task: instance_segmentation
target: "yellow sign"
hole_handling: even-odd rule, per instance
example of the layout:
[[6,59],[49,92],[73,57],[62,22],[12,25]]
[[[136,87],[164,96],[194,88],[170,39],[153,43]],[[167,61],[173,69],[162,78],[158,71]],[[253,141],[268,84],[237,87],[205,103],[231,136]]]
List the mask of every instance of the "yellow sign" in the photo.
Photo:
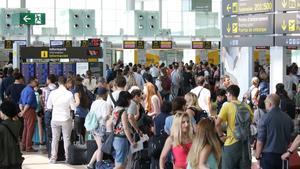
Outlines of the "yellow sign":
[[233,2],[232,5],[232,13],[238,13],[238,2]]
[[41,51],[41,58],[48,58],[48,51]]
[[285,31],[287,27],[286,21],[284,19],[283,22],[281,26],[282,30]]
[[291,8],[292,9],[297,7],[297,3],[296,0],[289,0],[289,8]]
[[13,47],[13,41],[11,40],[5,40],[4,49],[12,49]]
[[98,59],[96,58],[88,58],[88,62],[98,62]]
[[238,33],[238,23],[232,23],[232,33]]
[[289,31],[295,31],[296,29],[296,20],[289,20]]
[[229,13],[231,9],[232,9],[229,3],[227,6],[227,10]]
[[227,28],[227,32],[230,33],[231,29],[230,23],[228,23]]
[[285,8],[286,8],[287,4],[287,0],[282,0],[282,7]]

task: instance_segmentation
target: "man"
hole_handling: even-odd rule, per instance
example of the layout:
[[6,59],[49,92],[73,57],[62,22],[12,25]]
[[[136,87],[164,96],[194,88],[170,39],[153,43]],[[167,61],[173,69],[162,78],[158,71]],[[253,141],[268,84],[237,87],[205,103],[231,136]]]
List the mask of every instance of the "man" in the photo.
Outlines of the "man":
[[125,77],[121,76],[117,76],[117,79],[116,77],[115,82],[117,87],[116,90],[111,93],[111,95],[108,95],[107,102],[111,107],[112,108],[114,108],[116,106],[111,98],[111,96],[113,97],[115,102],[118,100],[120,92],[123,91],[125,91],[126,81]]
[[[250,131],[250,118],[252,122],[253,117],[253,113],[248,105],[244,104],[237,100],[240,92],[240,88],[236,85],[231,85],[226,90],[227,94],[227,98],[228,102],[223,105],[216,121],[216,126],[218,133],[219,137],[223,140],[225,139],[224,147],[222,154],[222,169],[251,169],[251,153],[249,149],[249,140],[241,141],[237,139],[235,134],[236,132],[236,124],[235,126],[236,118],[236,113],[242,113],[237,111],[237,107],[246,106],[242,108],[248,109],[247,113],[250,113],[249,126]],[[228,127],[227,128],[227,137],[224,136],[222,130],[222,123],[227,123]]]
[[14,83],[15,80],[13,76],[13,68],[8,68],[7,75],[3,80],[1,84],[1,89],[0,91],[1,99],[4,100],[5,93],[7,89],[10,85]]
[[198,76],[196,80],[197,87],[191,90],[191,92],[195,94],[198,98],[198,104],[202,110],[205,110],[210,116],[211,110],[211,94],[209,90],[204,87],[205,82],[205,78],[202,76]]
[[47,105],[47,109],[52,109],[52,119],[51,123],[52,133],[52,143],[50,163],[55,165],[57,157],[58,147],[59,140],[61,136],[61,131],[63,134],[64,146],[66,161],[67,162],[69,158],[68,155],[68,147],[70,146],[70,142],[72,127],[72,118],[70,113],[71,109],[74,110],[75,108],[75,101],[72,92],[67,90],[65,86],[66,80],[63,76],[59,76],[58,81],[59,87],[55,90],[51,92],[48,98]]
[[138,70],[137,71],[137,66],[133,66],[133,68],[132,69],[135,80],[136,83],[140,90],[143,90],[144,84],[145,82],[142,75],[137,72]]
[[150,69],[150,73],[153,79],[153,82],[155,82],[157,78],[158,77],[160,72],[159,73],[159,69],[155,66],[157,65],[152,65],[152,67]]
[[99,77],[97,81],[97,86],[93,92],[94,95],[97,95],[99,87],[100,88],[107,88],[107,84],[105,78],[103,77]]
[[22,74],[18,73],[15,73],[14,76],[15,82],[8,87],[5,93],[7,99],[12,101],[17,105],[18,105],[20,97],[22,90],[27,86],[24,83],[24,79]]
[[142,133],[138,126],[137,121],[141,116],[140,112],[139,110],[141,105],[140,104],[142,100],[142,91],[140,90],[133,90],[131,93],[133,99],[132,99],[127,111],[128,115],[128,118],[129,122],[136,132],[137,133],[141,135],[142,135]]
[[31,78],[28,85],[22,90],[20,98],[19,105],[20,111],[19,116],[24,118],[24,128],[22,138],[22,146],[23,144],[22,150],[24,151],[31,152],[35,152],[35,151],[32,147],[32,138],[34,130],[34,126],[36,118],[36,115],[35,110],[37,106],[37,102],[35,93],[34,88],[38,86],[38,82],[36,78]]
[[293,131],[293,123],[290,117],[285,113],[281,111],[279,107],[280,101],[280,97],[275,94],[271,94],[267,96],[265,101],[265,105],[267,113],[263,115],[258,125],[258,132],[256,148],[256,154],[255,156],[257,160],[260,160],[260,166],[264,169],[282,169],[282,164],[281,155],[286,151],[290,143],[291,135]]
[[170,100],[172,100],[172,99],[177,97],[178,95],[181,82],[180,79],[180,73],[178,67],[179,67],[177,63],[175,63],[173,67],[174,69],[171,74],[172,87],[171,88],[171,96]]
[[51,91],[55,90],[58,87],[55,84],[56,80],[56,76],[54,74],[50,74],[47,78],[46,84],[48,85],[42,89],[42,101],[44,109],[44,113],[45,115],[44,117],[46,130],[47,142],[47,147],[51,147],[48,145],[52,139],[51,124],[52,113],[52,109],[47,109],[47,102]]

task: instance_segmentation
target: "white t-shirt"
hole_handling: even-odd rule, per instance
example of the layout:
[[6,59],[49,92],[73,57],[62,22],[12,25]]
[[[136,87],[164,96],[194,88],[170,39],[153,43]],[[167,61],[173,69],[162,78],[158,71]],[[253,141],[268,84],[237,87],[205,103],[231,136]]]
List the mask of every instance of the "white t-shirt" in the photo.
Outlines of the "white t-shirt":
[[293,99],[294,95],[292,88],[293,88],[293,84],[295,84],[297,88],[298,82],[298,77],[294,75],[287,75],[285,78],[285,82],[284,86],[285,84],[285,89],[287,92],[290,99]]
[[[111,94],[115,101],[116,103],[119,97],[119,95],[122,90],[117,90],[115,91]],[[106,102],[113,108],[115,108],[116,105],[114,105],[113,101],[112,101],[110,96],[108,93],[107,101]]]
[[92,91],[97,87],[97,83],[96,79],[92,78],[90,83],[90,80],[87,78],[83,80],[83,85],[87,87],[88,90]]
[[111,112],[110,111],[110,106],[105,100],[102,99],[96,100],[92,103],[91,107],[90,112],[94,112],[95,113],[98,120],[99,124],[104,125],[105,125],[105,118],[106,120],[107,116],[109,116]]
[[[210,100],[211,95],[210,91],[207,89],[201,86],[199,86],[195,88],[190,91],[195,94],[198,98],[198,103],[201,109],[202,109],[208,112],[210,116],[208,101],[209,98]],[[199,93],[200,91],[201,91],[200,96]],[[198,96],[199,94],[199,97]]]
[[71,115],[70,113],[71,109],[74,110],[75,110],[75,101],[72,92],[68,91],[64,86],[61,86],[57,89],[52,91],[49,95],[47,103],[47,109],[52,109],[52,121],[60,121],[58,122],[65,121],[71,119]]
[[150,73],[152,77],[156,77],[156,79],[159,75],[159,69],[156,67],[154,66],[150,68]]

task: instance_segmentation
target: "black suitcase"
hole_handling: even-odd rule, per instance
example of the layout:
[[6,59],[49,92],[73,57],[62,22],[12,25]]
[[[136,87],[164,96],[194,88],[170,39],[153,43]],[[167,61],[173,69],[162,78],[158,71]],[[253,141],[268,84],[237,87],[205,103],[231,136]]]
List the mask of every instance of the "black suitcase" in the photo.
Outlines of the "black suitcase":
[[[65,161],[65,156],[64,143],[63,139],[60,139],[59,141],[58,148],[57,157],[56,161]],[[52,142],[51,140],[47,140],[47,146],[46,144],[47,148],[48,156],[49,160],[51,158],[51,154]]]
[[135,169],[150,169],[151,163],[151,161],[147,161],[135,160],[133,163],[133,164],[132,168]]
[[97,149],[98,148],[95,140],[88,140],[86,141],[87,147],[87,160],[88,164],[89,162],[93,156],[93,155]]
[[68,163],[71,165],[80,165],[87,164],[87,149],[86,145],[76,144],[71,144],[68,149],[68,158],[69,156]]

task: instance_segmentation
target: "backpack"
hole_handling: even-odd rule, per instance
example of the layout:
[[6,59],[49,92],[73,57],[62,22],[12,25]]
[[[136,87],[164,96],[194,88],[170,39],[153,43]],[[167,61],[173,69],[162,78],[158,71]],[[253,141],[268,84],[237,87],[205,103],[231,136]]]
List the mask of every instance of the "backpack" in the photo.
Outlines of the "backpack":
[[251,123],[250,111],[247,107],[245,103],[242,102],[241,104],[232,103],[236,106],[237,113],[236,111],[235,120],[235,131],[233,131],[234,136],[237,140],[242,141],[247,141],[251,136],[251,131],[250,127]]
[[208,113],[204,110],[197,109],[196,107],[189,107],[188,109],[192,110],[193,111],[195,115],[194,114],[194,118],[196,122],[196,124],[200,121],[205,118],[208,118]]
[[94,94],[89,90],[85,87],[84,86],[84,90],[86,95],[88,99],[87,104],[88,108],[90,108],[92,104],[95,100],[96,99]]
[[167,138],[168,138],[168,134],[164,132],[162,132],[158,135],[150,137],[148,144],[148,156],[151,157],[156,158],[154,159],[159,159],[164,146],[164,144]]
[[96,129],[98,127],[98,123],[99,124],[95,113],[90,111],[87,115],[85,119],[85,121],[84,125],[87,131],[91,131]]
[[172,82],[171,83],[171,79],[167,76],[162,76],[160,80],[161,80],[161,85],[163,89],[163,90],[168,91],[170,91]]

